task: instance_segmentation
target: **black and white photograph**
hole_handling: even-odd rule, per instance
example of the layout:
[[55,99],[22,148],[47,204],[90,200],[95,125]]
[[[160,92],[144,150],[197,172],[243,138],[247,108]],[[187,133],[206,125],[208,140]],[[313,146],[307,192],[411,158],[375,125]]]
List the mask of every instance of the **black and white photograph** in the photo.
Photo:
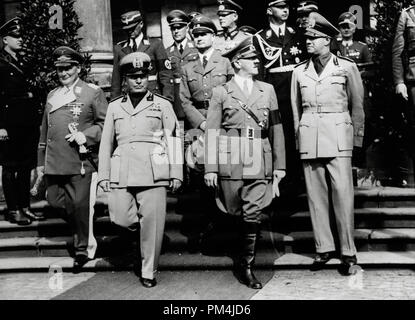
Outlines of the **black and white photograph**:
[[415,0],[122,0],[0,0],[0,301],[23,300],[131,300],[144,303],[157,301],[150,317],[156,319],[261,319],[259,303],[288,301],[415,300]]

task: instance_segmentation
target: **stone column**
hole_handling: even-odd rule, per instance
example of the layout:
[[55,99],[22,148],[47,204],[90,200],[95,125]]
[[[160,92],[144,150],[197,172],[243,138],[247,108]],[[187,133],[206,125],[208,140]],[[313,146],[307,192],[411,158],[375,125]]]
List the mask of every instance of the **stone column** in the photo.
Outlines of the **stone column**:
[[82,23],[83,27],[79,30],[79,34],[83,39],[81,43],[82,50],[92,55],[92,63],[90,77],[93,82],[108,92],[111,85],[111,80],[113,56],[113,49],[112,26],[110,0],[77,0],[75,3],[75,8]]

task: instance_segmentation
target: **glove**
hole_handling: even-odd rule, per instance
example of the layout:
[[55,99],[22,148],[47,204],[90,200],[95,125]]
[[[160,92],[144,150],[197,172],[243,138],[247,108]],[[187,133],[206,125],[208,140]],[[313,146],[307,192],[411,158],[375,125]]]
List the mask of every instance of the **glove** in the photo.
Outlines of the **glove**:
[[74,141],[80,146],[84,145],[87,141],[85,136],[82,132],[78,131],[79,132],[72,133],[65,136],[65,138],[68,142],[72,142]]

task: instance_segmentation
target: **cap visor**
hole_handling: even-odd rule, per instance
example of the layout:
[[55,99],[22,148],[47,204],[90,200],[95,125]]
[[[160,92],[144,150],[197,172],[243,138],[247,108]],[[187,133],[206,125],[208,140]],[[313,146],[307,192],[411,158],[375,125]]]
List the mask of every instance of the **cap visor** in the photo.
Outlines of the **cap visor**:
[[137,26],[139,22],[136,23],[131,25],[125,26],[122,27],[123,30],[128,30]]
[[319,31],[311,28],[308,28],[304,34],[307,37],[313,38],[330,37],[330,38],[332,37]]
[[57,67],[65,67],[70,66],[79,65],[79,62],[75,61],[67,61],[63,62],[59,61],[57,61],[53,64]]
[[193,35],[199,33],[215,33],[215,31],[213,29],[205,27],[195,27],[192,31],[192,33]]
[[169,27],[176,27],[174,26],[179,27],[184,27],[188,24],[185,22],[175,22],[170,24],[169,23]]

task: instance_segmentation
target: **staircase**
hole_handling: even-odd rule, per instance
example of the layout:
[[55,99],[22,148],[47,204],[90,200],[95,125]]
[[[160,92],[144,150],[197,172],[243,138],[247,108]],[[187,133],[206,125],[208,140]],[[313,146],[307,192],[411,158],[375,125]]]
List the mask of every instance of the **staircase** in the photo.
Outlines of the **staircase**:
[[[384,188],[380,187],[371,190],[355,189],[355,240],[360,263],[364,265],[398,265],[415,264],[415,189]],[[168,197],[166,229],[162,255],[160,259],[160,269],[191,269],[230,268],[233,262],[228,253],[235,241],[237,228],[231,223],[210,235],[200,248],[196,237],[206,224],[206,218],[200,214],[199,199],[195,192]],[[69,227],[48,205],[46,201],[37,201],[32,204],[33,211],[43,211],[48,219],[41,222],[34,222],[28,226],[19,226],[3,220],[4,205],[0,205],[0,270],[14,271],[25,270],[48,270],[52,265],[69,270],[72,266],[71,250],[72,239]],[[277,268],[282,267],[303,267],[311,264],[314,251],[314,243],[306,196],[301,194],[293,203],[283,206],[276,203],[272,209],[272,214],[264,219],[256,262],[257,267]],[[104,269],[127,269],[131,267],[132,257],[132,245],[120,238],[117,227],[111,224],[108,216],[106,195],[99,193],[96,206],[94,232],[98,242],[97,258],[86,265],[90,270]],[[332,265],[339,261],[333,260]]]

